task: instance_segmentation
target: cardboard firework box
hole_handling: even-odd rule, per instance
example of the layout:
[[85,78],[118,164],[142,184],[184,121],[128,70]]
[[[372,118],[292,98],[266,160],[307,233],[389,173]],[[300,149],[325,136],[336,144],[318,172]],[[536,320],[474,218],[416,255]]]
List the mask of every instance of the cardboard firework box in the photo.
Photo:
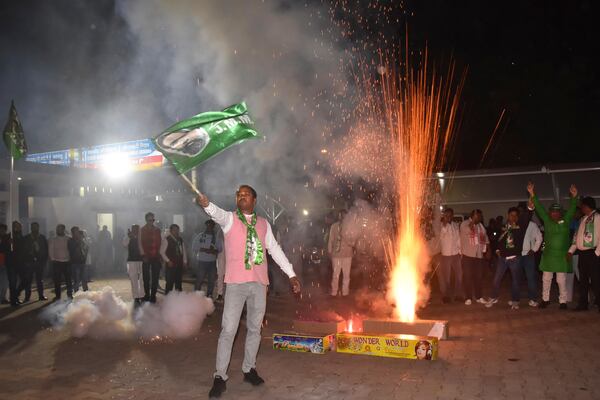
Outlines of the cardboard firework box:
[[336,343],[337,352],[341,353],[358,354],[387,357],[426,360],[436,360],[438,355],[438,338],[434,337],[392,334],[349,333],[345,332],[337,334]]
[[328,351],[331,351],[335,340],[335,335],[306,335],[294,333],[278,334],[273,334],[273,349],[284,350],[299,352],[307,352],[315,354],[323,354]]

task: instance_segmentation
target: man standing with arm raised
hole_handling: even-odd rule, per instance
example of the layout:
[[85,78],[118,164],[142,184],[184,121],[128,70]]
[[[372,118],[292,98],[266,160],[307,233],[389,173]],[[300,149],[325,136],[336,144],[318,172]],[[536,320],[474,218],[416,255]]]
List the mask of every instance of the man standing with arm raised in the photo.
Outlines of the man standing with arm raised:
[[572,272],[572,263],[568,251],[570,246],[569,239],[569,225],[576,211],[578,191],[575,185],[571,185],[570,190],[571,198],[569,208],[563,218],[562,208],[560,204],[556,203],[551,205],[547,212],[542,206],[534,192],[534,184],[529,181],[527,189],[536,212],[544,224],[544,234],[545,246],[540,263],[539,268],[543,273],[542,282],[543,286],[542,293],[542,301],[539,306],[544,309],[548,306],[550,298],[550,292],[553,275],[556,274],[556,279],[559,289],[559,307],[563,310],[567,310],[567,295],[566,274]]
[[245,381],[257,386],[265,382],[256,372],[256,360],[261,338],[261,326],[266,306],[266,294],[268,282],[267,259],[265,252],[267,250],[278,265],[288,276],[294,293],[300,293],[300,283],[296,276],[292,267],[273,235],[270,224],[263,218],[257,216],[254,210],[257,198],[256,190],[247,185],[241,185],[236,193],[237,211],[228,212],[217,207],[203,194],[198,196],[197,201],[212,219],[222,227],[225,239],[226,265],[225,281],[226,287],[221,333],[218,342],[216,366],[213,386],[209,393],[209,398],[218,398],[226,389],[227,371],[230,361],[233,343],[244,305],[247,305],[245,356],[242,367]]

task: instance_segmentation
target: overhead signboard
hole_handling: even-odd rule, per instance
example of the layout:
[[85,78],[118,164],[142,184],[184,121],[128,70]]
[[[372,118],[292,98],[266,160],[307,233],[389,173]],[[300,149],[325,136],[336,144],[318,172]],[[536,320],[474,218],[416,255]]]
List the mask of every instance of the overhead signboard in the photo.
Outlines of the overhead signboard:
[[94,146],[81,148],[30,154],[26,156],[26,161],[37,163],[67,166],[71,166],[79,168],[88,168],[93,169],[100,168],[105,164],[112,161],[116,156],[126,160],[133,170],[143,170],[160,167],[164,164],[164,157],[155,147],[150,139],[144,139],[132,141]]

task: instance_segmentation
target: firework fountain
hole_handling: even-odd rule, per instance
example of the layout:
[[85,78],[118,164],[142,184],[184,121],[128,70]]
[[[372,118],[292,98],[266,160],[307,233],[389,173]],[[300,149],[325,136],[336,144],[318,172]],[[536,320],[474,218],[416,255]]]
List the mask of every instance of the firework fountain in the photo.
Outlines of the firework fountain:
[[391,145],[391,169],[393,177],[393,205],[395,220],[395,230],[386,247],[387,258],[391,271],[387,299],[395,305],[395,317],[403,322],[414,322],[417,307],[427,302],[429,293],[423,281],[430,262],[422,221],[430,216],[426,215],[432,204],[433,181],[429,179],[437,169],[444,166],[448,150],[452,143],[459,99],[464,80],[464,74],[456,84],[453,64],[445,76],[438,75],[434,68],[429,67],[426,50],[419,68],[412,67],[409,59],[402,70],[395,73],[388,67],[393,72],[381,74],[380,97],[368,96],[379,101],[379,107],[370,109],[380,110]]

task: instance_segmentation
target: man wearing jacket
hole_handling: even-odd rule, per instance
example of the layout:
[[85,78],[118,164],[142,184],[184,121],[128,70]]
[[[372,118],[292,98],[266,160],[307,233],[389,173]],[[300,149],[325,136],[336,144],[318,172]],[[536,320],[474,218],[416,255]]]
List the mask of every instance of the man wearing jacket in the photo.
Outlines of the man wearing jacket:
[[588,310],[588,298],[591,279],[591,288],[597,303],[600,302],[600,248],[599,244],[600,236],[600,215],[597,213],[595,200],[591,197],[584,197],[581,201],[581,209],[583,216],[575,235],[573,243],[569,249],[569,253],[571,257],[576,250],[579,254],[578,266],[579,272],[579,300],[575,311],[583,311]]
[[83,291],[88,291],[88,282],[86,262],[88,250],[87,245],[83,239],[82,233],[77,226],[71,227],[71,237],[67,243],[69,254],[72,274],[74,278],[74,291],[77,292],[81,284]]
[[481,304],[487,304],[482,295],[482,277],[486,262],[483,257],[489,258],[490,254],[489,249],[489,241],[486,230],[482,223],[483,218],[481,210],[477,209],[471,212],[470,218],[462,222],[460,226],[460,236],[462,260],[462,265],[464,277],[464,283],[466,299],[464,304],[471,305],[473,300]]
[[25,293],[25,300],[28,301],[31,295],[31,287],[33,278],[35,278],[39,301],[48,300],[44,295],[43,277],[45,268],[48,258],[48,243],[44,235],[40,234],[39,229],[39,225],[36,221],[30,224],[31,232],[24,237],[24,262],[27,273],[27,280],[23,282],[21,286]]
[[492,296],[486,305],[487,308],[498,302],[499,291],[502,279],[508,268],[510,271],[512,280],[511,291],[511,300],[509,304],[513,310],[519,309],[520,295],[521,269],[520,258],[522,251],[526,228],[527,215],[523,214],[520,218],[519,210],[515,207],[511,207],[508,211],[507,222],[498,239],[496,253],[498,257],[496,271],[493,282]]
[[526,278],[528,290],[528,296],[529,300],[528,305],[532,307],[537,307],[539,304],[537,300],[538,298],[538,288],[539,274],[536,265],[535,253],[536,253],[540,250],[543,239],[542,234],[536,222],[532,220],[529,220],[525,234],[521,256],[521,266]]
[[143,274],[145,296],[144,301],[156,302],[156,295],[158,288],[158,284],[161,266],[161,259],[160,250],[162,239],[160,229],[154,225],[155,218],[153,213],[149,212],[145,216],[146,223],[140,230],[139,240],[140,252],[142,256],[143,262],[142,266]]
[[160,251],[161,256],[165,264],[165,276],[166,280],[165,295],[174,289],[178,291],[182,292],[182,278],[183,270],[187,265],[187,259],[186,250],[183,239],[180,235],[180,227],[176,224],[172,224],[169,229],[169,234],[165,236],[162,240]]

